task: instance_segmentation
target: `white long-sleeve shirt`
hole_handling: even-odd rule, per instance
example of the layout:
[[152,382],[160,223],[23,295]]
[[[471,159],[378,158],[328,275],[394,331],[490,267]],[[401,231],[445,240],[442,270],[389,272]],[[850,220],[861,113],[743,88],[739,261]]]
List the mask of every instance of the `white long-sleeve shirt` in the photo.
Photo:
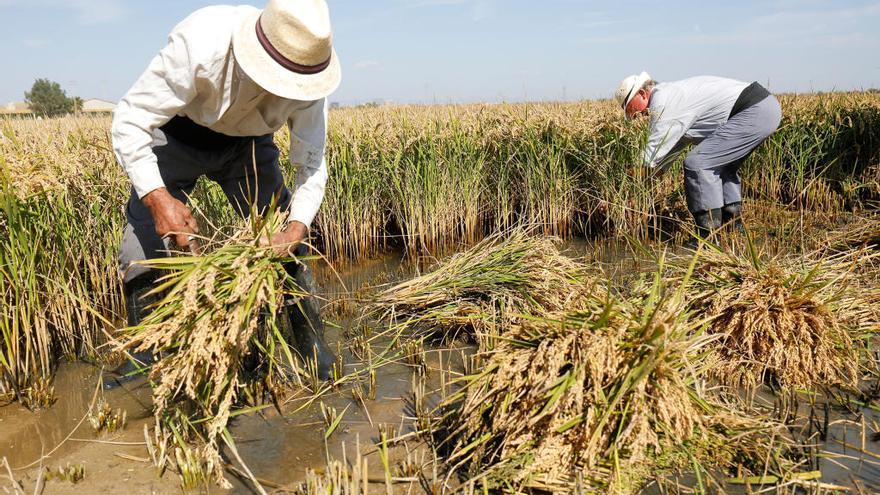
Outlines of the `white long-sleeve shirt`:
[[712,134],[719,126],[727,121],[737,99],[749,83],[731,79],[709,76],[699,76],[678,81],[657,84],[652,92],[649,105],[651,122],[648,142],[643,155],[644,164],[652,168],[669,164],[678,152],[683,148],[680,144],[696,140],[701,140]]
[[115,110],[111,133],[116,157],[127,173],[139,198],[164,185],[152,147],[165,144],[165,135],[159,128],[176,115],[183,115],[200,125],[230,136],[258,136],[273,133],[287,123],[290,130],[290,163],[297,168],[289,218],[310,225],[322,203],[327,179],[325,152],[327,117],[326,99],[311,101],[300,101],[281,98],[265,91],[253,82],[236,64],[232,48],[232,35],[243,18],[257,9],[249,6],[214,6],[198,10],[177,25],[169,35],[168,43],[151,62],[146,70],[122,99]]

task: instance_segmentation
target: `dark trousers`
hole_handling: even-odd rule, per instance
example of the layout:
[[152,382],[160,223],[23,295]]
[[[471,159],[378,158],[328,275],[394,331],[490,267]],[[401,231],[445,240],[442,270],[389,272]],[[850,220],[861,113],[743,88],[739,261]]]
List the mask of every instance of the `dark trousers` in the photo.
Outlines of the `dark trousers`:
[[[249,213],[252,200],[260,211],[269,206],[276,195],[278,208],[285,210],[290,206],[291,194],[284,184],[278,160],[279,153],[271,135],[236,142],[232,145],[217,149],[197,149],[167,135],[167,144],[153,148],[165,186],[173,197],[185,203],[200,177],[204,176],[218,183],[236,211],[243,217]],[[125,282],[129,281],[145,273],[148,269],[131,263],[137,261],[165,256],[169,248],[168,239],[163,239],[156,233],[154,220],[149,210],[132,190],[126,209],[127,224],[124,230],[119,252],[119,270]]]
[[[264,211],[276,199],[277,208],[286,211],[290,206],[291,194],[285,185],[279,163],[279,152],[271,135],[237,140],[232,144],[214,149],[195,148],[167,135],[167,144],[152,148],[158,159],[159,170],[166,187],[171,195],[185,203],[200,177],[205,176],[219,184],[236,212],[243,217],[249,215],[251,203],[255,202],[258,211]],[[154,221],[150,212],[132,189],[126,208],[127,225],[125,226],[119,252],[119,269],[125,283],[147,274],[149,269],[132,262],[166,256],[170,245],[156,233]],[[300,287],[312,294],[292,308],[291,321],[294,331],[300,326],[307,325],[313,329],[323,331],[318,301],[314,296],[316,288],[310,269],[304,263],[291,263],[286,268]],[[300,246],[297,255],[307,254],[306,246]]]

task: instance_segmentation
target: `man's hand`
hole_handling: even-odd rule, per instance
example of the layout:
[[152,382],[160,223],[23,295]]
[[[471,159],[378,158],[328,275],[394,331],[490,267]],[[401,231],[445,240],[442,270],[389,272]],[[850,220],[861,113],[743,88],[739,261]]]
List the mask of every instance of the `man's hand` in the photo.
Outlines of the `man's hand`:
[[279,232],[271,234],[268,238],[264,237],[260,239],[260,244],[264,246],[272,245],[277,254],[283,256],[292,256],[298,244],[307,238],[308,234],[308,227],[303,223],[296,221],[292,221],[285,229]]
[[188,207],[182,202],[174,198],[164,187],[152,191],[140,199],[149,209],[154,220],[156,232],[163,238],[171,236],[178,247],[189,248],[193,242],[190,235],[198,233],[197,224]]

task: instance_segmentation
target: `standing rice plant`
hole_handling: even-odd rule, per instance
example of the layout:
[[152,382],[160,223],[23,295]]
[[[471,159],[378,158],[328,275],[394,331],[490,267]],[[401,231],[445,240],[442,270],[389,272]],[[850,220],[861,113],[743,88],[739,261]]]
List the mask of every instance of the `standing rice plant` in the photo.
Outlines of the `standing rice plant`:
[[145,261],[144,265],[163,272],[152,292],[162,298],[140,325],[125,329],[119,348],[150,352],[162,358],[151,368],[156,423],[162,430],[174,433],[173,441],[186,452],[194,444],[196,453],[192,469],[206,473],[223,486],[229,486],[223,475],[219,444],[230,418],[239,412],[243,396],[276,398],[282,388],[298,377],[300,368],[287,344],[290,340],[276,319],[285,297],[299,298],[305,295],[282,265],[293,260],[278,256],[271,248],[260,246],[256,239],[273,227],[269,221],[252,220],[251,229],[200,256],[176,256]]
[[578,206],[587,213],[586,223],[590,232],[603,235],[615,235],[621,232],[642,238],[660,227],[659,223],[674,205],[670,203],[670,198],[675,198],[677,169],[673,168],[669,173],[653,177],[641,164],[641,151],[647,139],[647,130],[644,121],[626,122],[615,108],[613,113],[593,125],[591,135],[579,137],[575,152],[581,165],[582,198]]
[[477,240],[483,233],[482,213],[485,160],[480,149],[472,146],[468,135],[456,121],[452,120],[442,127],[438,123],[434,129],[419,129],[412,138],[402,137],[406,141],[384,168],[385,179],[390,188],[389,194],[392,214],[400,230],[403,244],[408,254],[415,256],[421,253],[441,254],[456,241],[465,243]]
[[81,356],[97,358],[96,348],[122,312],[122,293],[116,274],[114,259],[106,245],[94,246],[96,239],[105,239],[112,245],[119,232],[112,232],[119,216],[103,215],[101,203],[91,203],[92,209],[83,209],[76,190],[45,191],[22,197],[11,190],[5,176],[0,171],[0,293],[3,299],[0,322],[5,347],[0,388],[7,392],[12,390],[19,399],[32,381],[48,380],[59,356],[74,358]]
[[327,463],[326,469],[318,471],[311,469],[306,471],[305,480],[293,489],[293,493],[297,495],[360,495],[369,493],[370,480],[368,479],[369,469],[368,460],[358,454],[356,460],[351,465],[343,461],[332,460]]
[[123,316],[122,293],[115,266],[115,253],[124,220],[120,205],[127,189],[122,175],[112,163],[112,154],[98,143],[108,137],[99,122],[81,121],[66,120],[23,123],[12,132],[7,126],[0,148],[0,252],[0,291],[3,299],[0,322],[4,336],[4,372],[0,381],[0,389],[13,391],[18,398],[27,397],[26,389],[37,383],[40,390],[51,390],[39,383],[49,380],[59,357],[100,359],[95,350],[115,321]]
[[[608,100],[565,104],[439,105],[343,109],[332,112],[329,139],[331,177],[325,221],[319,219],[319,230],[331,255],[369,251],[378,244],[371,238],[398,241],[411,255],[432,254],[486,232],[509,228],[519,221],[546,225],[546,232],[562,236],[585,234],[652,236],[662,232],[675,235],[681,222],[690,224],[681,192],[680,165],[676,164],[664,176],[649,178],[640,165],[645,126],[625,122],[618,108]],[[880,98],[864,92],[820,95],[787,95],[780,97],[783,107],[783,126],[743,167],[743,180],[747,198],[833,212],[857,207],[880,193],[880,136],[876,131],[880,116]],[[278,134],[284,152],[285,133]]]
[[[36,247],[33,242],[46,241],[41,234],[47,231],[41,227],[46,220],[31,202],[19,200],[5,188],[0,193],[0,206],[2,213],[0,220],[0,287],[3,299],[0,314],[0,330],[3,338],[0,359],[2,374],[0,381],[0,392],[13,395],[19,400],[26,396],[27,389],[40,381],[49,379],[60,347],[73,346],[72,338],[59,341],[45,316],[45,309],[50,304],[43,289],[47,285],[42,277],[46,257],[52,255]],[[0,185],[6,186],[7,182],[1,181]]]
[[749,196],[792,204],[806,208],[820,208],[824,206],[839,208],[843,204],[855,206],[866,200],[877,197],[878,189],[870,184],[873,166],[880,162],[880,135],[875,124],[880,118],[880,109],[875,96],[867,93],[833,93],[818,95],[783,95],[779,97],[783,110],[783,123],[766,145],[756,151],[755,156],[745,167],[744,189]]
[[329,179],[324,201],[315,223],[320,235],[325,255],[331,259],[364,260],[376,254],[385,247],[386,227],[388,220],[388,208],[383,190],[383,181],[380,154],[376,146],[371,146],[375,130],[371,128],[351,130],[348,135],[335,128],[330,130],[329,143]]
[[[525,222],[540,227],[545,234],[565,237],[569,236],[574,225],[577,175],[568,168],[564,146],[556,142],[543,143],[540,134],[540,129],[529,129],[521,139],[520,148],[517,152],[519,171],[523,191],[521,201],[522,214]],[[547,132],[550,136],[554,138],[553,133]]]

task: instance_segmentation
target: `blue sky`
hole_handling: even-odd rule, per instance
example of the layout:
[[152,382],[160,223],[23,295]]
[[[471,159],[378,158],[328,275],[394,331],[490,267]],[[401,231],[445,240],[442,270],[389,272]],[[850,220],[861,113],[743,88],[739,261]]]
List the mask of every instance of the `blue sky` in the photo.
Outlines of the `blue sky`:
[[[773,91],[802,91],[880,87],[880,1],[782,0],[695,1],[685,0],[607,2],[564,0],[329,0],[334,27],[335,45],[343,64],[343,85],[331,99],[346,105],[380,99],[404,103],[546,100],[610,97],[618,81],[629,73],[647,70],[658,80],[671,80],[698,74],[712,74],[768,83]],[[195,0],[128,1],[124,0],[0,0],[0,47],[4,68],[0,83],[0,103],[20,100],[35,78],[44,77],[60,82],[69,94],[113,100],[120,98],[163,44],[168,31],[191,11],[214,2]]]

